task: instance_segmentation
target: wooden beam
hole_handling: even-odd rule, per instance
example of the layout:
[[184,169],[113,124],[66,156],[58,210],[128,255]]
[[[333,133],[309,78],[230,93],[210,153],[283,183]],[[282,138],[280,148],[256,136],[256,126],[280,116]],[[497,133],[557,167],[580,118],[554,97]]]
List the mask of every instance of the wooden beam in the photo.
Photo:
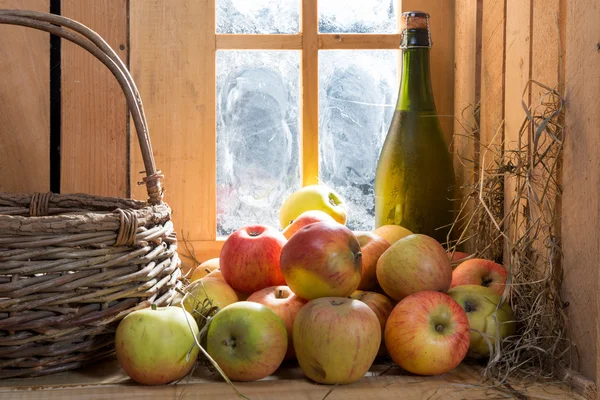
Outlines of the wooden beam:
[[319,49],[327,50],[342,49],[391,49],[398,50],[400,46],[401,36],[400,34],[318,34],[318,45]]
[[219,50],[270,50],[298,50],[302,49],[302,34],[218,34],[216,37],[216,48]]
[[[0,191],[9,192],[47,192],[50,188],[50,97],[49,72],[50,39],[47,33],[24,27],[1,24],[0,30],[0,114]],[[0,0],[0,9],[22,9],[49,12],[49,0]]]
[[578,347],[580,372],[600,385],[600,297],[598,293],[600,286],[600,275],[598,267],[600,256],[600,200],[598,196],[600,185],[600,141],[597,133],[600,122],[600,110],[597,105],[600,88],[600,8],[596,0],[569,0],[567,4],[565,48],[566,52],[565,89],[567,108],[565,119],[565,140],[563,170],[562,227],[562,242],[564,278],[563,285],[564,300],[569,302],[568,313],[572,338]]
[[[122,90],[113,75],[104,65],[88,52],[71,42],[62,40],[61,113],[61,193],[85,193],[99,195],[123,197],[128,195],[128,186],[129,148],[127,126],[127,106]],[[103,37],[126,64],[128,57],[128,0],[99,1],[91,0],[63,0],[61,7],[62,15],[75,20],[89,27]]]
[[[179,0],[176,7],[162,0],[137,0],[130,3],[131,67],[134,79],[139,88],[147,115],[150,134],[157,166],[164,173],[165,201],[172,207],[174,223],[177,234],[191,240],[216,240],[216,188],[215,57],[215,0]],[[139,199],[147,199],[145,188],[134,185],[136,180],[141,180],[142,162],[136,135],[132,132],[132,156],[131,171],[133,195]]]
[[319,173],[319,168],[318,113],[318,39],[318,23],[317,0],[302,0],[302,19],[301,23],[303,39],[303,49],[301,67],[301,110],[302,115],[301,128],[302,135],[301,156],[301,180],[303,186],[318,183]]

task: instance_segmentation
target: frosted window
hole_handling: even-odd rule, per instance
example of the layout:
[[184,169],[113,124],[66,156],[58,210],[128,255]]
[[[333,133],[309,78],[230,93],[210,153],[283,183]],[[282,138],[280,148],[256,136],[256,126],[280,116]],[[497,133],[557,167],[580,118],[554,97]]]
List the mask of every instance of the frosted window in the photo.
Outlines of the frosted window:
[[349,204],[349,215],[348,226],[355,230],[369,230],[374,228],[374,182],[377,160],[391,121],[397,97],[397,83],[398,51],[337,50],[319,52],[319,142],[320,180],[336,189]]
[[216,23],[217,33],[235,34],[291,34],[299,32],[299,0],[217,0],[217,4]]
[[217,235],[227,235],[245,224],[256,223],[267,224],[279,229],[278,211],[283,199],[300,187],[299,148],[299,73],[300,55],[298,51],[217,51]]
[[397,0],[321,0],[318,2],[319,22],[319,32],[324,33],[398,33],[397,14]]

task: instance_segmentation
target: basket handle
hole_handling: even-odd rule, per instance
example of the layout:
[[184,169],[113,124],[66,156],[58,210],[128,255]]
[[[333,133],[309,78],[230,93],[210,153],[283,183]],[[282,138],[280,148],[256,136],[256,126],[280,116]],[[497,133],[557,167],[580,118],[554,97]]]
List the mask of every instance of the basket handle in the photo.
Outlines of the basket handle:
[[146,176],[143,180],[149,197],[148,202],[154,206],[162,203],[164,189],[161,186],[162,173],[157,171],[150,141],[146,119],[141,98],[131,75],[125,65],[115,52],[102,37],[92,30],[80,23],[65,17],[49,13],[21,10],[10,10],[0,9],[0,24],[18,25],[45,31],[70,41],[85,49],[103,63],[114,75],[121,87],[126,98],[132,117],[138,137],[145,168]]

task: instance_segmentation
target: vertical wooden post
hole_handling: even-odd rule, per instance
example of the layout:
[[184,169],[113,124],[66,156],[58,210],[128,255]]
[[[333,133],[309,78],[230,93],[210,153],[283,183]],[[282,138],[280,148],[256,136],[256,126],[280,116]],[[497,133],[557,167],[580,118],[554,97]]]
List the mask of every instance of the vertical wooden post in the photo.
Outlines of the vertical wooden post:
[[600,359],[599,355],[600,331],[600,275],[598,265],[600,257],[600,199],[598,195],[600,184],[600,142],[598,131],[600,124],[600,110],[598,106],[598,96],[600,92],[600,9],[596,0],[569,0],[567,4],[565,92],[567,102],[563,172],[562,225],[562,243],[564,271],[564,295],[569,304],[567,311],[569,318],[569,328],[573,338],[578,347],[580,359],[580,372],[600,385]]
[[[180,239],[184,238],[196,241],[216,241],[216,185],[215,72],[215,0],[179,0],[176,5],[163,0],[137,0],[130,3],[131,68],[143,100],[148,119],[149,129],[157,166],[164,174],[165,200],[172,208],[175,228]],[[132,131],[132,158],[131,169],[132,191],[137,199],[146,199],[144,188],[136,185],[136,181],[141,180],[142,162],[135,135]]]
[[[50,123],[49,48],[50,39],[48,34],[19,26],[0,25],[0,110],[0,191],[13,192],[44,192],[50,190]],[[45,12],[49,12],[49,0],[0,0],[0,9],[24,9]]]
[[[110,71],[88,52],[67,40],[62,40],[62,67],[61,88],[62,94],[61,121],[61,193],[69,193],[78,192],[99,195],[124,197],[128,195],[129,147],[127,129],[127,108],[125,99],[118,83]],[[128,19],[127,0],[100,1],[88,0],[63,0],[61,10],[62,15],[82,23],[101,35],[126,64],[128,56]]]
[[318,183],[319,173],[319,160],[318,155],[319,149],[318,124],[318,23],[317,0],[302,0],[301,32],[303,37],[301,72],[301,104],[302,112],[301,129],[302,135],[301,144],[301,181],[304,186]]

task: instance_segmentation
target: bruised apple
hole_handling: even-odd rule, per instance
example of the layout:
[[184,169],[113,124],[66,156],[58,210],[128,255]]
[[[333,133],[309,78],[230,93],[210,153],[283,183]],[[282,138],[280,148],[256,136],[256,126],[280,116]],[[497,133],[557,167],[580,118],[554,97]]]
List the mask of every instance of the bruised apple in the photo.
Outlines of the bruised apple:
[[270,286],[285,285],[285,281],[280,268],[280,260],[281,252],[286,240],[282,233],[272,227],[258,224],[245,226],[235,231],[226,239],[220,253],[220,268],[226,282],[235,290],[244,293],[249,294]]
[[296,295],[304,299],[310,300],[322,297],[347,297],[358,287],[362,273],[362,266],[360,246],[352,231],[344,225],[334,222],[318,222],[303,227],[291,237],[283,247],[281,254],[281,270],[285,278],[285,282]]
[[115,349],[118,362],[132,380],[145,385],[159,385],[174,382],[186,376],[195,364],[199,350],[195,343],[194,337],[199,333],[198,325],[190,314],[182,308],[170,306],[168,307],[155,307],[133,311],[120,322],[117,328],[115,338]]
[[413,293],[425,290],[431,290],[445,292],[449,289],[452,281],[452,269],[449,258],[441,244],[431,237],[423,234],[412,234],[401,239],[394,243],[382,254],[378,261],[376,270],[377,280],[387,295],[398,301]]
[[293,324],[296,317],[301,308],[305,305],[307,301],[297,296],[290,290],[288,286],[274,286],[266,288],[254,293],[247,298],[247,301],[257,302],[268,307],[276,313],[282,320],[286,328],[288,335],[288,349],[286,355],[286,359],[294,358],[295,354],[293,346],[292,333]]
[[294,345],[298,362],[305,376],[316,382],[326,384],[348,384],[357,381],[362,378],[371,366],[380,347],[381,339],[381,331],[380,324],[374,312],[364,303],[354,299],[334,297],[323,297],[308,302],[299,312],[294,323],[293,332]]
[[362,273],[361,280],[358,287],[359,290],[372,290],[378,285],[377,281],[376,272],[377,262],[379,258],[391,245],[386,240],[374,233],[367,231],[358,231],[354,233],[358,241],[361,248],[362,260]]
[[302,213],[287,226],[282,232],[285,238],[288,239],[296,232],[301,228],[312,223],[318,222],[329,221],[335,221],[335,219],[325,212],[318,210],[310,210]]

